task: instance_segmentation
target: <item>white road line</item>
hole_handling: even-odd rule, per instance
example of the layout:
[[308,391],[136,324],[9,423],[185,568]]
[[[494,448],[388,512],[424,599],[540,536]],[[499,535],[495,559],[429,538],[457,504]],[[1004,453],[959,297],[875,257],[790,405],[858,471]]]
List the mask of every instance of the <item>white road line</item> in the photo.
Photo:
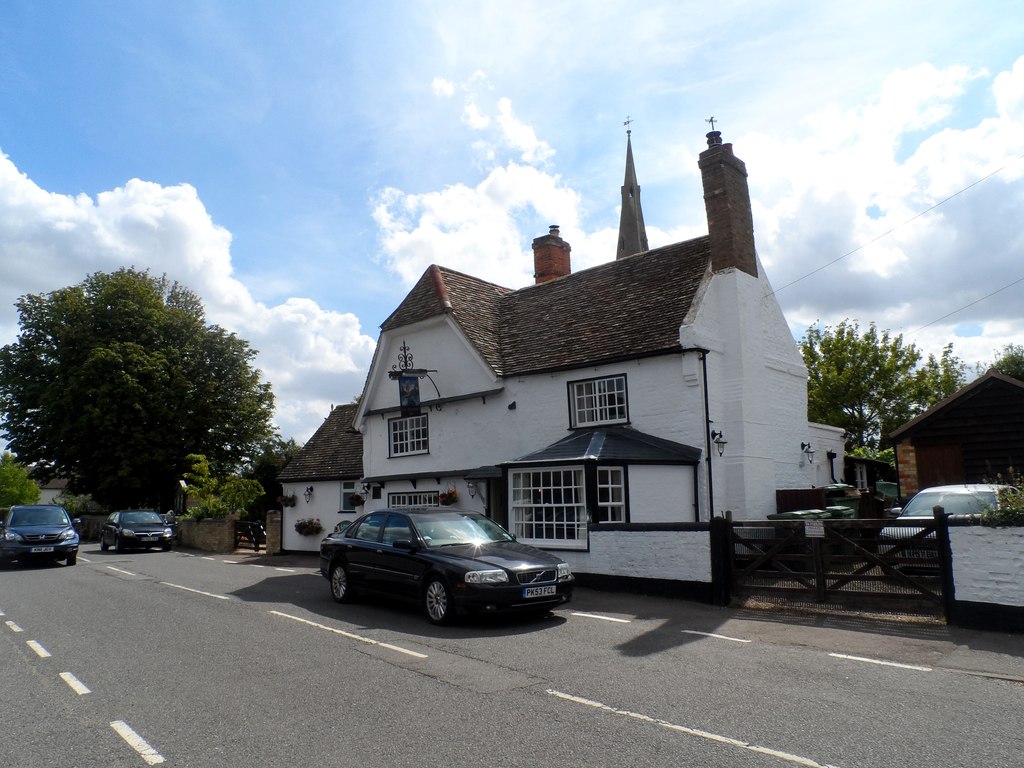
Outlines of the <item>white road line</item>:
[[79,555],[78,560],[81,562],[86,563],[88,563],[86,564],[94,562],[90,559],[89,559],[82,557]]
[[668,722],[663,720],[625,710],[620,710],[598,702],[554,690],[548,688],[547,693],[563,700],[591,707],[606,712],[631,718],[652,724],[674,731],[705,739],[720,744],[772,756],[785,761],[810,768],[837,768],[833,765],[819,763],[810,759],[725,736]]
[[277,571],[287,572],[292,573],[296,572],[296,569],[281,567],[275,567],[274,569]]
[[168,582],[161,582],[162,584],[186,591],[222,600],[229,600],[229,596],[220,595],[195,589],[180,585]]
[[0,617],[4,616],[6,615],[1,609],[0,612]]
[[30,640],[25,642],[40,658],[48,658],[52,656],[41,644],[34,640]]
[[87,687],[70,672],[64,672],[59,675],[78,695],[83,695],[91,692],[89,688]]
[[105,566],[109,569],[116,572],[132,576],[136,576],[137,574],[129,571],[112,566]]
[[273,610],[270,610],[271,614],[296,621],[316,628],[325,630],[357,641],[402,653],[416,658],[427,659],[427,655],[394,645],[381,642],[338,629],[317,623],[303,618]]
[[751,643],[751,640],[747,639],[738,638],[720,634],[704,632],[692,630],[682,630],[683,633],[709,637],[729,641],[743,643]]
[[572,612],[571,615],[580,617],[597,619],[617,623],[631,623],[631,620],[618,618],[583,612]]
[[216,558],[209,556],[202,556],[202,560],[203,559],[216,562],[217,560]]
[[918,671],[929,672],[934,671],[930,667],[900,663],[863,657],[849,655],[836,653],[830,653],[829,655],[836,658],[894,667]]
[[250,567],[259,568],[263,568],[266,566],[259,564],[250,564],[249,563]]
[[109,724],[143,759],[147,764],[152,765],[160,764],[165,761],[163,757],[129,726],[124,721],[114,721]]
[[13,621],[9,620],[4,623],[12,632],[18,633],[23,632],[23,629],[17,624]]
[[228,564],[238,564],[239,561],[229,560],[224,560],[220,562],[222,562]]

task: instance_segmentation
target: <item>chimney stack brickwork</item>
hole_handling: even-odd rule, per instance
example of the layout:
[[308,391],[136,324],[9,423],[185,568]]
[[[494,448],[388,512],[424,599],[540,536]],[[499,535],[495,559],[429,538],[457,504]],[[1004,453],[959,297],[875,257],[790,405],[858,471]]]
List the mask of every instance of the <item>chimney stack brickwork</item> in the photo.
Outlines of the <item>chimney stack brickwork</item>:
[[734,267],[757,278],[757,267],[753,231],[752,213],[745,164],[733,155],[732,144],[722,144],[720,131],[713,131],[707,134],[708,149],[700,154],[698,164],[701,171],[709,232],[713,272]]
[[533,245],[535,272],[535,283],[539,284],[569,275],[571,271],[570,255],[571,249],[570,245],[560,237],[559,227],[555,225],[550,225],[549,234],[533,239]]

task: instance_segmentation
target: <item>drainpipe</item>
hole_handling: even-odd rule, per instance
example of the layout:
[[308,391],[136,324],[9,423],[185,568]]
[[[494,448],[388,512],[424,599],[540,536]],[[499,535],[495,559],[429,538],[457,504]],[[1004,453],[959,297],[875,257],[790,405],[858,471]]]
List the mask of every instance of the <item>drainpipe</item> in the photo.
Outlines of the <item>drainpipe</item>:
[[[713,470],[711,455],[711,430],[712,420],[710,419],[709,404],[707,360],[708,349],[695,347],[682,349],[683,353],[692,352],[699,353],[702,367],[705,426],[705,457],[708,494],[709,519],[714,517]],[[699,505],[695,517],[700,522]]]

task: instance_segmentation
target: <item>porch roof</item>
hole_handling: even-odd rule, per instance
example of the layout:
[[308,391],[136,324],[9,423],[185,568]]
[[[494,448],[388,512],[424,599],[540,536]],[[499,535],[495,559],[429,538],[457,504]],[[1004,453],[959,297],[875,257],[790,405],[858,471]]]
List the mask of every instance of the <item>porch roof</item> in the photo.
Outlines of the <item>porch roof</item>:
[[602,463],[619,462],[633,464],[698,464],[702,455],[701,449],[643,433],[628,427],[606,427],[590,429],[577,430],[547,447],[505,463],[500,466],[559,463],[570,461],[598,461]]

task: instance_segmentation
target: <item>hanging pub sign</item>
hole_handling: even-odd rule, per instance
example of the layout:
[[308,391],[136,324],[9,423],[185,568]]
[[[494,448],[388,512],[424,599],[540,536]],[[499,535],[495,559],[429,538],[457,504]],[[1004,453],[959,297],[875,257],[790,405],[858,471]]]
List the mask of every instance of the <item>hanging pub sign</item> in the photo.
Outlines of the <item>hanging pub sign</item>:
[[402,417],[419,416],[421,412],[420,405],[419,381],[417,376],[398,376],[401,413]]

